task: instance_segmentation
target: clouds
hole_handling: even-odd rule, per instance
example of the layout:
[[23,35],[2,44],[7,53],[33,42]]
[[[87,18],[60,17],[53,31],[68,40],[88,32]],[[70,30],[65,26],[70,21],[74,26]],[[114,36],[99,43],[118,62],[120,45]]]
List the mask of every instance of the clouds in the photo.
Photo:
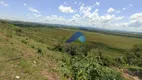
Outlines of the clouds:
[[38,10],[31,7],[28,7],[28,10],[32,12],[38,13],[42,13],[38,11]]
[[109,8],[107,12],[110,13],[114,12],[118,14],[118,13],[122,13],[121,12],[126,10],[134,6],[131,4],[127,5],[129,6],[123,8],[119,10],[117,10],[113,8]]
[[82,4],[79,9],[80,14],[83,14],[84,18],[85,17],[91,14],[90,12],[92,9],[92,7],[90,6],[84,6],[84,4]]
[[[132,8],[133,6],[133,9],[135,8],[134,4],[130,4],[130,0],[127,4],[128,5],[111,5],[108,1],[108,3],[105,7],[105,1],[101,2],[97,1],[97,2],[92,0],[92,1],[89,2],[85,1],[78,2],[80,1],[63,1],[59,3],[58,2],[60,1],[57,1],[57,4],[54,5],[54,3],[52,6],[47,3],[45,5],[43,2],[44,7],[38,4],[32,4],[33,6],[28,5],[30,4],[26,4],[30,2],[22,3],[24,5],[18,5],[19,8],[14,10],[17,11],[19,9],[23,9],[23,14],[24,13],[27,14],[31,14],[24,18],[27,18],[27,20],[30,20],[42,22],[60,24],[72,25],[81,26],[88,26],[100,28],[109,29],[115,29],[119,30],[119,29],[123,30],[127,30],[127,29],[132,31],[135,30],[139,31],[140,27],[142,31],[142,12],[137,13],[135,13],[137,11],[139,10],[134,10],[135,11],[131,10],[133,12],[126,13],[127,10]],[[4,6],[8,6],[9,5],[2,1],[0,1],[0,5]],[[12,3],[10,8],[13,6]],[[27,11],[24,12],[24,10],[25,10]],[[132,13],[136,14],[130,14]],[[42,11],[39,10],[41,9]],[[16,13],[18,14],[20,13]],[[23,15],[22,13],[21,15]],[[52,0],[51,1],[52,3]],[[101,5],[102,4],[104,5]],[[109,6],[110,5],[112,6]],[[24,7],[26,8],[23,8]],[[122,14],[119,14],[120,13]],[[30,18],[32,19],[29,19]]]
[[[74,2],[74,4],[78,4],[80,7],[80,5],[84,5],[86,3],[80,2]],[[100,4],[100,2],[95,2],[95,4],[89,6],[93,6],[91,7],[95,6],[99,6]]]
[[109,13],[111,13],[115,11],[113,8],[110,8],[106,11]]
[[24,2],[24,6],[27,6],[26,2],[25,4]]
[[116,13],[120,13],[121,11],[122,10],[117,10]]
[[118,13],[122,13],[121,12],[126,10],[134,6],[131,4],[129,4],[128,7],[125,7],[119,10],[111,9],[110,8],[110,13],[112,11],[118,14]]
[[96,5],[99,6],[100,4],[100,2],[96,2]]
[[[55,15],[47,16],[43,16],[40,14],[33,14],[34,17],[42,19],[42,21],[47,22],[45,23],[62,24],[70,25],[83,26],[90,26],[100,28],[115,30],[127,30],[132,31],[136,30],[139,31],[141,30],[137,30],[141,28],[142,30],[142,13],[138,13],[134,14],[129,17],[129,21],[125,22],[123,19],[127,18],[124,16],[118,16],[117,14],[129,8],[123,8],[118,10],[113,8],[114,7],[110,7],[107,11],[106,13],[100,14],[99,13],[100,9],[99,9],[96,7],[100,5],[100,2],[97,2],[93,5],[87,5],[81,2],[75,2],[72,4],[79,6],[79,8],[75,10],[76,9],[74,9],[70,6],[63,6],[66,5],[66,2],[63,2],[64,5],[60,5],[58,8],[59,11],[63,13],[69,14],[72,15],[70,18],[66,18],[62,16]],[[37,13],[39,12],[35,9],[33,8],[29,10],[33,11],[31,12]],[[134,5],[130,4],[129,3],[129,7],[131,7]],[[24,4],[24,6],[27,6],[27,4]],[[69,13],[74,13],[72,14]],[[66,14],[62,14],[64,15]]]
[[[84,6],[86,5],[82,3],[79,8],[79,10],[75,13],[77,14],[72,15],[72,18],[65,18],[61,16],[54,15],[50,16],[46,16],[46,17],[45,21],[50,23],[54,23],[59,24],[57,23],[69,25],[86,26],[90,26],[94,27],[107,29],[114,30],[122,30],[133,31],[137,30],[137,32],[141,31],[142,29],[142,13],[138,13],[134,14],[129,17],[129,21],[125,22],[120,21],[122,20],[126,17],[124,16],[116,16],[116,13],[120,13],[121,11],[122,10],[117,10],[113,8],[109,8],[107,12],[107,13],[101,15],[100,13],[99,15],[99,9],[95,9],[94,11],[93,7],[89,6]],[[68,13],[70,12],[68,11],[66,12],[64,11],[61,12]],[[61,6],[63,7],[62,4]],[[71,7],[70,8],[71,10]]]
[[[134,16],[138,16],[140,19],[141,14],[140,13],[138,14],[133,14],[131,17],[129,22],[120,22],[126,17],[122,16],[116,16],[116,13],[120,13],[121,11],[122,10],[117,10],[113,8],[112,7],[107,10],[107,13],[105,13],[101,15],[99,13],[99,9],[95,8],[97,9],[94,10],[95,7],[91,5],[90,6],[86,5],[85,4],[80,2],[78,3],[79,2],[74,2],[74,4],[75,4],[79,3],[78,4],[80,7],[79,8],[76,12],[76,14],[72,15],[72,18],[63,18],[65,17],[55,15],[49,16],[46,17],[45,21],[50,22],[57,23],[55,24],[59,23],[68,25],[72,25],[89,26],[95,26],[99,28],[112,29],[122,29],[124,30],[126,28],[130,28],[130,27],[135,25],[137,26],[141,26],[140,21],[137,21],[137,23],[132,22],[133,20],[131,19],[136,17]],[[60,11],[64,13],[74,13],[75,11],[70,7],[65,6],[61,5],[60,4],[59,9]],[[95,5],[98,6],[100,5],[100,2],[96,2]],[[129,6],[131,6],[130,4]]]
[[59,24],[60,23],[65,24],[65,22],[67,22],[64,17],[55,15],[50,15],[52,16],[47,16],[44,18],[44,22],[50,23]]
[[61,5],[59,7],[59,11],[63,12],[64,13],[74,13],[75,11],[70,7],[65,6]]
[[77,2],[74,2],[74,4],[77,4]]
[[[119,30],[133,31],[136,32],[142,32],[142,12],[133,14],[129,17],[129,21],[128,22],[124,22],[113,24],[114,28],[118,29]],[[118,18],[118,19],[122,19],[120,18],[122,17]]]
[[[49,22],[53,21],[55,23],[60,23],[60,22],[64,24],[68,24],[77,25],[86,26],[84,25],[89,26],[95,26],[99,27],[110,26],[112,24],[114,23],[112,22],[116,22],[123,19],[125,17],[121,16],[117,17],[116,16],[115,14],[111,14],[110,16],[110,14],[102,15],[99,14],[99,9],[95,9],[95,11],[92,6],[86,6],[82,3],[80,6],[79,11],[76,11],[80,13],[78,13],[73,15],[72,18],[66,19],[64,17],[60,17],[56,15],[56,16],[54,15],[46,17],[46,20],[44,20]],[[112,8],[110,8],[109,12],[114,12],[114,9]],[[63,7],[62,4],[59,8],[60,12],[62,10],[61,7]],[[67,12],[63,11],[61,12],[68,13],[69,13],[68,9]],[[71,7],[70,8],[71,10]]]
[[125,17],[123,16],[119,17],[117,17],[116,20],[121,20]]
[[24,2],[24,6],[28,8],[28,10],[34,13],[42,13],[36,9],[32,7],[30,7],[25,3]]
[[121,9],[124,10],[126,10],[126,8]]
[[140,13],[136,13],[131,15],[129,19],[130,19],[130,23],[129,26],[132,27],[142,27],[142,12]]
[[109,24],[116,21],[120,20],[124,18],[123,16],[117,17],[116,18],[115,14],[110,15],[110,14],[103,15],[99,15],[98,10],[100,9],[97,9],[93,12],[89,14],[91,15],[88,15],[88,21],[92,21],[89,23],[91,24],[91,22],[93,22],[92,26],[98,24],[99,23],[100,24],[104,24],[102,23],[106,24]]
[[[95,9],[94,11],[94,7],[90,6],[85,6],[85,4],[81,3],[81,4],[78,11],[76,12],[77,14],[72,15],[72,18],[65,18],[61,16],[54,15],[50,16],[47,16],[45,20],[46,22],[50,22],[58,24],[59,23],[68,25],[72,25],[87,26],[94,26],[99,28],[110,29],[116,29],[120,30],[124,29],[123,30],[127,27],[128,29],[130,26],[130,24],[132,27],[132,24],[129,23],[131,22],[127,23],[129,22],[118,22],[124,19],[126,17],[122,16],[116,16],[115,13],[119,13],[122,11],[120,10],[116,10],[113,8],[109,8],[107,12],[107,13],[104,14],[100,15],[99,13],[99,9]],[[66,10],[63,8],[60,7],[64,7],[66,6],[61,6],[63,5],[59,6],[59,10],[64,13],[70,13],[69,10],[69,9],[73,9],[70,7],[68,7],[68,10]],[[112,14],[107,14],[110,13]]]
[[108,23],[113,22],[111,21],[115,20],[115,15],[114,14],[112,15],[108,15],[110,14],[103,16],[100,17],[101,21],[101,22]]
[[37,18],[38,18],[42,16],[41,14],[32,14]]
[[76,19],[77,20],[81,19],[81,16],[78,14],[76,14],[72,16],[72,19]]
[[6,2],[0,1],[0,5],[2,5],[6,7],[9,5],[5,3]]
[[142,12],[140,13],[136,13],[130,16],[130,19],[133,20],[142,20]]
[[[24,2],[24,6],[31,12],[26,15],[27,17],[28,15],[29,20],[27,21],[31,20],[35,20],[35,22],[39,22],[44,20],[42,20],[43,15],[42,17],[41,12],[36,9],[32,7],[30,7],[25,3]],[[38,20],[37,21],[37,19],[38,19]]]
[[132,7],[134,6],[131,4],[130,4],[126,7],[122,8],[123,11]]

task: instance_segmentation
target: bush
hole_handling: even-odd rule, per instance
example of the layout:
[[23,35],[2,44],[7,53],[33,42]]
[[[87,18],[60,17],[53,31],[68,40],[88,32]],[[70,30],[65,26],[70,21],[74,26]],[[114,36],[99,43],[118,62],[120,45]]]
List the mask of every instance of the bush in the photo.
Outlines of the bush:
[[28,42],[26,40],[22,40],[22,43],[27,44]]
[[[124,80],[124,78],[120,75],[121,74],[107,67],[104,67],[98,64],[97,60],[91,56],[86,56],[88,57],[82,56],[76,56],[72,58],[70,63],[70,67],[69,67],[65,65],[61,67],[70,73],[69,72],[70,70],[71,75],[73,80]],[[70,75],[69,73],[68,75]]]
[[21,33],[22,31],[22,29],[18,28],[17,27],[15,31],[18,33]]
[[121,66],[122,64],[126,64],[126,63],[123,57],[118,57],[114,60],[116,61],[116,66]]
[[33,45],[30,46],[33,48],[35,48],[35,46]]
[[62,52],[66,52],[73,56],[76,55],[81,55],[79,54],[87,56],[88,55],[88,51],[89,53],[91,49],[88,45],[78,44],[68,44],[64,43],[66,44],[60,44],[54,47],[52,50],[56,50]]
[[0,23],[5,24],[7,24],[7,22],[3,20],[0,20]]
[[42,53],[42,49],[38,48],[38,53]]
[[142,45],[135,45],[134,47],[126,52],[126,56],[124,58],[126,62],[130,65],[136,65],[142,67]]
[[43,55],[43,50],[41,48],[37,48],[37,52],[41,55]]
[[7,37],[12,38],[14,36],[11,34],[7,34]]

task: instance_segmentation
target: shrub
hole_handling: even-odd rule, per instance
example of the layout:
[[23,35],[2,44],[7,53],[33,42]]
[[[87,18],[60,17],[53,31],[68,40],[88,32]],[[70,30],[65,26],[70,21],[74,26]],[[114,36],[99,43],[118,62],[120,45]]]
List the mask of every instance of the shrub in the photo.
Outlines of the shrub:
[[42,53],[42,49],[38,48],[38,53]]
[[33,45],[30,46],[33,48],[35,48],[35,46]]
[[11,34],[7,34],[7,37],[12,38],[14,36]]
[[124,58],[127,63],[131,65],[136,65],[142,67],[142,45],[135,45],[134,47],[126,52],[126,56]]
[[120,75],[121,74],[107,67],[104,67],[98,64],[97,60],[91,56],[86,56],[88,57],[82,56],[76,56],[72,58],[70,63],[70,67],[64,65],[64,66],[61,67],[64,69],[69,69],[65,71],[69,71],[68,70],[71,72],[72,78],[74,80],[124,80],[124,78]]
[[116,59],[115,57],[116,65],[117,66],[121,66],[122,64],[126,64],[126,63],[123,57],[117,57]]
[[22,29],[18,28],[17,27],[15,31],[18,33],[21,33],[22,31]]
[[22,43],[27,44],[28,42],[26,40],[22,40]]
[[91,49],[88,45],[78,44],[68,44],[64,43],[66,44],[59,44],[55,46],[52,50],[56,50],[62,52],[66,52],[73,56],[76,55],[81,55],[79,54],[87,56],[88,55],[88,51],[89,53]]
[[3,20],[1,20],[0,23],[5,24],[7,24],[7,22]]
[[43,50],[41,48],[37,48],[37,52],[41,55],[43,55]]

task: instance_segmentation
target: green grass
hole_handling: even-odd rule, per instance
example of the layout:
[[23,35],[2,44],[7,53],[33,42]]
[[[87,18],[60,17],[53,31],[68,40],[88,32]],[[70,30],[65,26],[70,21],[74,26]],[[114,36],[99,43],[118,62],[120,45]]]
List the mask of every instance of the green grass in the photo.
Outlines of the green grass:
[[[104,34],[93,32],[80,31],[83,32],[86,37],[87,41],[88,42],[92,42],[103,43],[103,44],[111,46],[116,48],[125,49],[129,49],[133,47],[133,45],[138,44],[142,44],[142,39],[140,38],[136,38],[121,36],[116,36],[112,35]],[[26,30],[24,30],[27,35],[32,38],[36,40],[41,41],[47,44],[52,45],[50,44],[54,42],[60,37],[65,37],[67,40],[74,32],[79,31],[81,30],[76,30],[64,29],[60,29],[44,28],[23,28]]]
[[[91,44],[94,48],[91,53],[95,53],[101,50],[102,50],[103,55],[111,59],[116,58],[114,57],[124,56],[125,51],[123,50],[128,49],[130,49],[135,44],[142,44],[142,39],[138,38],[134,38],[121,36],[117,36],[104,34],[93,32],[89,32],[78,30],[73,29],[45,28],[31,28],[33,27],[27,28],[20,28],[8,23],[0,23],[0,80],[15,80],[16,75],[20,76],[20,80],[46,80],[51,79],[55,80],[58,78],[54,78],[58,76],[60,80],[65,79],[61,72],[60,71],[60,64],[63,60],[67,60],[65,61],[69,62],[71,57],[69,54],[57,51],[53,51],[49,49],[53,47],[54,43],[55,44],[64,37],[67,39],[71,36],[74,32],[79,31],[83,32],[87,39],[86,44]],[[36,62],[36,63],[33,62],[37,61]]]
[[[0,23],[0,44],[0,80],[14,80],[16,79],[15,76],[20,76],[20,79],[23,80],[48,80],[49,76],[50,78],[50,79],[55,77],[56,76],[52,74],[57,74],[60,80],[60,76],[58,66],[59,65],[57,62],[62,59],[62,54],[59,52],[50,51],[47,49],[47,45],[40,43],[42,42],[37,42],[37,41],[31,38],[30,38],[21,32],[22,31],[18,32],[16,30],[21,28],[17,27],[16,27],[12,25],[6,24],[2,24]],[[37,51],[39,50],[37,49],[41,49],[42,51],[41,53]],[[51,76],[46,75],[44,74],[49,74],[49,72]],[[12,37],[6,36],[8,35],[12,35]],[[8,32],[11,31],[11,33]],[[36,62],[36,63],[33,62],[37,61]],[[41,54],[42,52],[42,56]]]

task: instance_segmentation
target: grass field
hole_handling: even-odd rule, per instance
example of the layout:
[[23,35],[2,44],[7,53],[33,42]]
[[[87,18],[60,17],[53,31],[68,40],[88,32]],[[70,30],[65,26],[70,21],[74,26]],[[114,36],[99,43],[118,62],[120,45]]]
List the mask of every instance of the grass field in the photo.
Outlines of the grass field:
[[[58,73],[57,63],[57,59],[58,60],[62,59],[62,54],[59,53],[61,52],[56,52],[47,50],[47,49],[46,45],[43,44],[32,39],[29,39],[28,36],[16,33],[16,30],[19,29],[19,28],[12,25],[0,23],[0,60],[0,80],[15,80],[16,78],[16,76],[18,76],[23,80],[49,80],[47,79],[53,80],[51,79],[56,80],[62,78],[57,76],[60,76],[60,73]],[[37,52],[40,50],[42,50],[42,52]]]
[[121,36],[117,36],[105,34],[98,33],[94,32],[90,32],[78,30],[63,29],[59,29],[45,28],[35,28],[37,29],[29,28],[24,28],[26,34],[31,37],[35,39],[45,39],[45,42],[48,44],[50,44],[50,41],[54,41],[57,38],[62,37],[66,37],[66,39],[68,38],[74,33],[78,31],[84,32],[82,33],[86,36],[87,42],[94,42],[103,43],[103,44],[118,48],[123,49],[127,49],[131,48],[136,44],[142,44],[142,39],[140,38],[136,38]]
[[[65,52],[55,51],[48,48],[52,48],[54,44],[58,42],[59,42],[64,36],[66,41],[73,33],[77,31],[81,31],[86,37],[87,40],[86,43],[97,47],[92,50],[88,53],[92,53],[94,54],[98,52],[101,49],[104,57],[109,59],[113,59],[117,57],[125,56],[125,50],[128,49],[132,48],[135,44],[142,44],[142,39],[140,38],[134,38],[130,37],[118,36],[111,35],[98,33],[94,32],[90,32],[72,29],[55,28],[31,27],[26,27],[24,28],[18,27],[8,23],[3,22],[5,23],[0,22],[0,80],[15,80],[17,75],[18,76],[19,76],[21,80],[67,80],[67,78],[65,78],[60,70],[60,65],[63,61],[67,62],[71,62],[70,61],[71,56]],[[128,65],[124,68],[131,67],[131,65]],[[66,67],[64,72],[67,72]]]

